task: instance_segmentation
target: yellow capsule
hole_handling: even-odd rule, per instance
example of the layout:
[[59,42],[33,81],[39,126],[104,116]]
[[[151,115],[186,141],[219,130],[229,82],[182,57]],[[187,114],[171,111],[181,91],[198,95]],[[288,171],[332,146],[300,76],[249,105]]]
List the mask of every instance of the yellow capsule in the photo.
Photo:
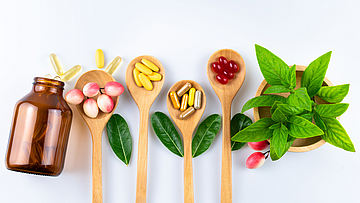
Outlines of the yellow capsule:
[[158,72],[159,70],[159,68],[154,64],[148,60],[146,59],[142,59],[141,62],[153,71]]
[[194,107],[190,107],[187,109],[182,113],[181,113],[179,117],[181,118],[179,119],[184,119],[188,117],[194,113],[195,111]]
[[143,85],[146,90],[152,90],[153,88],[153,86],[150,80],[144,73],[140,73],[139,76],[140,81],[142,85]]
[[102,68],[104,67],[104,55],[102,50],[101,49],[97,49],[95,55],[95,59],[97,67],[101,69]]
[[136,63],[135,66],[139,71],[147,75],[148,75],[152,74],[152,70],[147,67],[141,63]]
[[116,71],[120,64],[122,60],[122,58],[118,56],[116,57],[112,60],[112,61],[107,67],[105,70],[105,72],[109,73],[111,75]]
[[188,104],[189,106],[193,106],[194,104],[195,95],[196,89],[195,88],[191,88],[189,91],[189,97]]
[[135,82],[137,86],[142,87],[142,83],[140,81],[139,77],[140,71],[138,69],[134,68],[133,71],[133,75]]
[[179,109],[180,108],[180,104],[179,100],[175,91],[171,91],[169,95],[172,102],[173,106],[175,109]]
[[162,75],[158,73],[154,72],[151,73],[153,74],[147,75],[151,81],[160,81],[162,79]]
[[186,93],[192,86],[191,83],[186,83],[185,85],[180,88],[177,92],[178,97],[180,97]]
[[188,99],[189,95],[188,94],[184,94],[182,97],[182,101],[181,104],[180,111],[185,111],[187,108],[188,103]]
[[50,59],[50,60],[55,71],[57,75],[62,76],[64,73],[63,68],[60,61],[57,56],[53,53],[49,55]]
[[77,73],[79,73],[81,69],[81,66],[80,65],[76,65],[64,73],[61,77],[61,79],[64,83],[65,82],[69,80],[74,77]]

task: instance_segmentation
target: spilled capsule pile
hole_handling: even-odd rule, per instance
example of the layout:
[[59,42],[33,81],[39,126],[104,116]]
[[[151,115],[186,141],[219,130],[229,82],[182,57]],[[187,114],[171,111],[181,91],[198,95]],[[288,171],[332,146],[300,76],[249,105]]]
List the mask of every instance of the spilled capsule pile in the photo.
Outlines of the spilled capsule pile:
[[[111,75],[116,71],[120,64],[122,60],[123,59],[119,56],[116,56],[110,63],[106,68],[104,71]],[[95,53],[95,60],[96,64],[99,69],[103,68],[105,63],[104,54],[102,50],[101,49],[97,49]]]
[[133,74],[134,80],[137,86],[139,87],[143,87],[147,90],[152,91],[153,87],[152,81],[160,81],[162,80],[162,76],[160,73],[156,73],[160,70],[159,69],[155,64],[146,59],[142,59],[141,62],[137,62],[134,69],[133,70]]
[[[179,117],[181,119],[185,119],[193,114],[196,110],[201,108],[202,98],[202,92],[199,90],[197,90],[188,82],[175,92],[176,91],[171,91],[169,94],[172,103],[174,108],[178,109],[182,112]],[[181,99],[181,104],[180,102]]]
[[[64,73],[64,70],[60,61],[58,57],[53,53],[49,55],[50,61],[53,67],[55,72],[56,72],[57,76],[54,77],[54,79],[63,81],[64,82],[68,81],[69,80],[79,73],[81,71],[81,67],[80,65],[76,65]],[[48,73],[45,77],[51,78],[51,75],[49,74]]]

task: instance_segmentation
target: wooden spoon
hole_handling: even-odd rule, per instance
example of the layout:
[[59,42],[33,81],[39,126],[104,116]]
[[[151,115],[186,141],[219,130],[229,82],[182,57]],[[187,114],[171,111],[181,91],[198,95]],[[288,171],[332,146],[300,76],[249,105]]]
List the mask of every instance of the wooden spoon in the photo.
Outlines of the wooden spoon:
[[[159,60],[154,57],[150,56],[139,56],[131,61],[127,68],[126,73],[126,81],[127,87],[132,97],[137,105],[139,109],[140,115],[140,124],[139,137],[138,150],[137,173],[136,198],[136,203],[146,203],[147,174],[147,165],[148,143],[148,130],[149,112],[152,105],[154,101],[160,92],[163,86],[165,79],[165,71],[162,65]],[[146,59],[153,63],[160,69],[158,73],[162,75],[162,81],[153,81],[153,90],[149,91],[142,87],[138,87],[134,80],[133,74],[133,70],[135,67],[135,63],[141,62],[141,59]]]
[[[116,108],[118,103],[119,97],[112,97],[114,104],[114,109],[109,113],[104,113],[99,110],[99,115],[95,118],[91,118],[86,115],[83,110],[83,102],[76,106],[80,114],[88,126],[90,130],[92,137],[93,150],[92,151],[92,176],[93,180],[92,185],[92,190],[93,194],[92,201],[94,203],[103,203],[102,192],[102,133],[105,126]],[[100,87],[104,87],[106,83],[115,80],[111,75],[102,70],[92,70],[87,72],[80,76],[76,83],[74,88],[77,89],[82,90],[85,85],[90,82],[96,82]]]
[[[240,54],[230,49],[223,49],[219,50],[212,54],[208,61],[207,66],[207,72],[208,78],[212,87],[217,95],[222,105],[223,119],[222,118],[223,130],[222,159],[221,184],[221,203],[232,203],[232,173],[231,150],[231,138],[230,131],[231,109],[231,104],[238,91],[242,85],[245,79],[246,69],[244,61]],[[223,56],[229,60],[234,60],[238,64],[239,68],[239,72],[236,73],[234,78],[227,83],[229,84],[223,85],[217,82],[215,77],[216,75],[212,70],[211,66],[213,62],[216,62],[220,56]]]
[[192,85],[196,90],[200,90],[202,93],[202,101],[201,108],[197,110],[190,116],[184,119],[180,119],[179,115],[183,112],[174,108],[172,104],[171,100],[168,95],[167,97],[167,106],[170,115],[181,132],[183,136],[184,144],[184,203],[194,203],[193,175],[192,164],[192,139],[193,133],[205,109],[206,105],[206,96],[204,91],[201,86],[197,83],[193,81],[189,80],[183,80],[176,83],[169,89],[168,94],[169,95],[171,91],[177,92],[180,88],[188,82],[192,84]]

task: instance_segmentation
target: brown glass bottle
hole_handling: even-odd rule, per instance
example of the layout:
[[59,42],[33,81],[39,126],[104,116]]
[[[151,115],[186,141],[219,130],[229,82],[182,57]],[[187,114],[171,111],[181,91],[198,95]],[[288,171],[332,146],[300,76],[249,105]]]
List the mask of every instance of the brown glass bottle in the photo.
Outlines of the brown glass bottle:
[[46,78],[36,77],[34,80],[32,91],[16,102],[10,134],[6,158],[6,167],[10,170],[36,174],[41,175],[58,176],[63,170],[65,156],[72,119],[72,112],[62,95],[63,95],[64,83],[60,81]]

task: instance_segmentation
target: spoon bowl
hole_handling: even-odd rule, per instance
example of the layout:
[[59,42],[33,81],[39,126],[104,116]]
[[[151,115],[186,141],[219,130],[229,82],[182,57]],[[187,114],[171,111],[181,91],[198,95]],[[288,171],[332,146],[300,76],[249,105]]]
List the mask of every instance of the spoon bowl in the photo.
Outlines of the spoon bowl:
[[[105,126],[108,121],[118,105],[119,97],[112,97],[114,102],[114,106],[113,110],[109,113],[104,113],[99,110],[99,113],[96,118],[90,118],[84,113],[83,106],[84,101],[80,104],[76,106],[80,114],[88,126],[91,132],[93,149],[92,150],[92,177],[93,179],[92,184],[92,188],[93,194],[92,201],[98,203],[103,203],[102,194],[102,149],[101,151],[102,143],[102,133]],[[112,81],[116,81],[113,77],[104,71],[100,70],[92,70],[87,72],[80,76],[76,83],[74,88],[77,89],[82,90],[85,85],[90,82],[96,82],[100,87],[104,87],[106,83]]]
[[[139,109],[140,115],[140,122],[139,137],[138,150],[137,173],[136,196],[136,203],[146,203],[147,173],[147,165],[148,143],[148,130],[149,112],[152,105],[162,88],[165,80],[165,71],[162,65],[159,60],[154,57],[150,56],[139,56],[132,60],[129,64],[126,71],[126,84],[129,92],[132,97],[137,105]],[[141,59],[146,59],[156,65],[159,69],[158,73],[162,74],[162,79],[159,81],[152,81],[153,89],[149,91],[142,87],[137,86],[134,79],[133,75],[133,71],[137,62],[141,63]]]
[[189,80],[183,80],[174,84],[169,90],[167,94],[168,96],[172,90],[173,91],[177,92],[182,86],[189,82],[196,90],[200,90],[202,93],[202,99],[201,108],[197,110],[190,116],[184,119],[180,119],[180,114],[182,113],[179,109],[175,109],[172,104],[171,99],[167,96],[167,107],[170,115],[181,132],[184,142],[184,203],[194,203],[193,175],[192,164],[192,139],[193,133],[204,112],[206,105],[206,96],[204,91],[202,87],[197,83],[193,81]]
[[[231,146],[230,121],[231,117],[231,104],[238,91],[242,85],[244,81],[246,73],[246,69],[244,61],[240,54],[233,50],[229,49],[221,49],[212,54],[208,61],[207,66],[207,73],[209,81],[211,85],[218,97],[221,103],[222,107],[223,116],[222,121],[223,130],[222,149],[222,159],[221,182],[221,203],[232,203],[232,179]],[[239,71],[235,73],[235,77],[231,80],[225,85],[223,85],[217,82],[215,77],[216,75],[212,70],[212,63],[216,62],[220,56],[223,56],[229,60],[233,60],[237,63],[239,67]]]

